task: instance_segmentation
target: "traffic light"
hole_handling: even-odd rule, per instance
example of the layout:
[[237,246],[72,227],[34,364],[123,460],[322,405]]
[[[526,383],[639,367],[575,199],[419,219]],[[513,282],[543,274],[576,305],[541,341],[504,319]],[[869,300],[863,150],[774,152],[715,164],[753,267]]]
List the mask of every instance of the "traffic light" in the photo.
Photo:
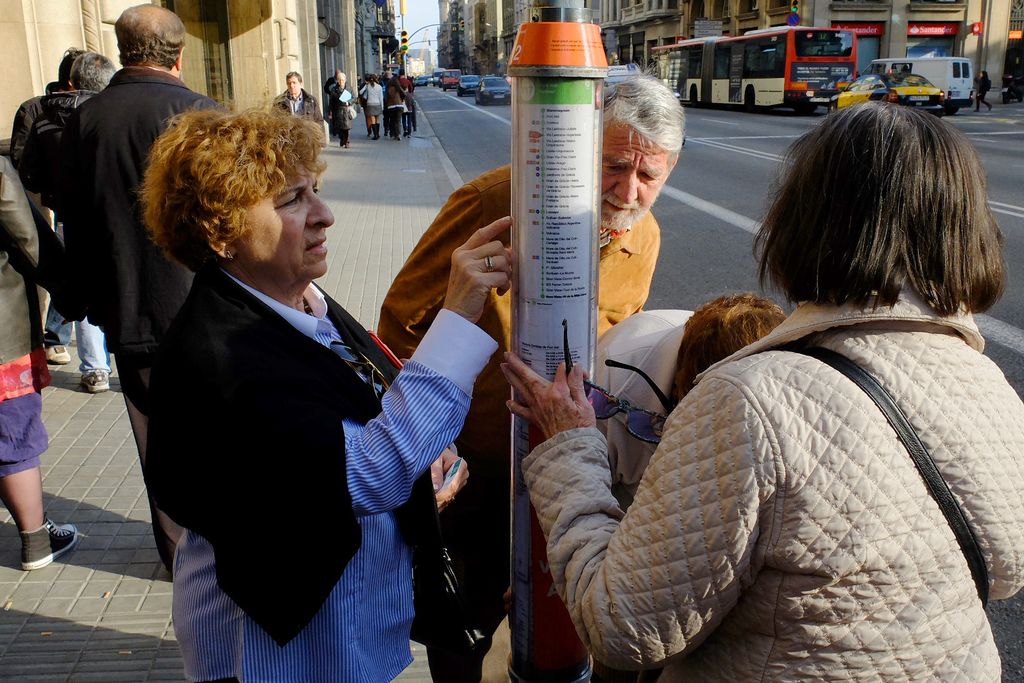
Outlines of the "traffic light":
[[451,28],[451,31],[453,34],[457,32],[458,28],[455,24],[452,24],[450,28]]
[[402,30],[400,34],[400,49],[403,53],[407,52],[409,48],[408,37],[408,31]]
[[791,5],[790,7],[791,13],[798,14],[800,8],[799,4],[799,0],[791,0]]
[[460,20],[459,24],[459,28],[460,32],[465,32],[465,20]]

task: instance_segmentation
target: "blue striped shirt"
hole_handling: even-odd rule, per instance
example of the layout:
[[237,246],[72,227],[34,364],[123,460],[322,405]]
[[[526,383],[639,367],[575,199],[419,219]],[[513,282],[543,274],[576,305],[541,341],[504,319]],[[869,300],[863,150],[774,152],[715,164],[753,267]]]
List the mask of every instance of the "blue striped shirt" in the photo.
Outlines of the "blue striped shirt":
[[[409,635],[413,614],[410,550],[403,540],[391,511],[407,501],[413,483],[461,430],[475,378],[497,346],[484,332],[455,314],[442,310],[414,355],[384,397],[382,414],[364,425],[344,419],[348,487],[363,541],[320,611],[297,637],[282,648],[238,607],[217,585],[213,549],[205,539],[187,529],[175,556],[173,612],[175,631],[190,680],[202,681],[235,676],[245,682],[361,683],[391,680],[410,664]],[[306,294],[315,314],[311,316],[284,306],[239,282],[301,331],[325,346],[341,337],[325,315],[323,296],[312,285]],[[296,548],[295,562],[316,562],[317,548]],[[331,542],[331,520],[308,520],[303,523],[323,524],[325,544]],[[267,595],[268,600],[288,600],[288,595]],[[240,524],[259,521],[239,520]]]

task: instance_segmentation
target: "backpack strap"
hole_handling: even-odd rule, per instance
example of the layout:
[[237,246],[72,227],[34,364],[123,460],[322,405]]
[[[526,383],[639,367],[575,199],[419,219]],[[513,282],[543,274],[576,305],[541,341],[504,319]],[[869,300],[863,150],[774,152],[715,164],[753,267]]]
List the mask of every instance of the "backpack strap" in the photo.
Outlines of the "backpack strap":
[[821,347],[805,348],[788,347],[784,350],[812,357],[828,365],[847,377],[863,390],[882,412],[907,450],[933,498],[939,506],[957,541],[967,561],[983,607],[987,606],[989,594],[989,577],[986,563],[976,537],[963,509],[954,497],[948,485],[937,468],[929,452],[903,412],[890,395],[873,376],[854,362],[839,353]]

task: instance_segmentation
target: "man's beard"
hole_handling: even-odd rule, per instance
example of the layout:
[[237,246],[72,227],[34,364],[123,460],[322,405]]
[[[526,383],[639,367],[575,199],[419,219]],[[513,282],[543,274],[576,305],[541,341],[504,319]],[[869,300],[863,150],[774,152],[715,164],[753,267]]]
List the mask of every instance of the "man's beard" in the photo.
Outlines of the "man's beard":
[[[619,232],[626,230],[642,218],[650,208],[642,206],[639,202],[624,204],[612,191],[602,194],[602,211],[601,228],[602,232],[610,231]],[[606,203],[618,208],[618,210],[611,209]]]

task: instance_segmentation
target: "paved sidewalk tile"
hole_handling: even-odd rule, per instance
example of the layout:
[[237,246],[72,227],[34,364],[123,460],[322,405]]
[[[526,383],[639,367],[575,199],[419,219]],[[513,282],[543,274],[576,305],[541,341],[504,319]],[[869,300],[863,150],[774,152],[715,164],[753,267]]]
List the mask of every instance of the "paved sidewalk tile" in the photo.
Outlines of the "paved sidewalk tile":
[[[83,534],[79,547],[53,565],[33,572],[20,571],[20,539],[8,511],[0,507],[0,680],[63,681],[184,681],[180,655],[171,624],[171,585],[154,548],[144,484],[115,366],[110,391],[92,396],[79,387],[78,358],[74,346],[72,363],[51,367],[54,383],[43,392],[44,420],[51,440],[42,459],[44,503],[54,521],[75,523]],[[321,192],[337,219],[329,232],[329,271],[319,284],[368,328],[374,329],[383,295],[408,254],[453,188],[441,160],[443,153],[424,115],[420,117],[418,132],[409,140],[372,142],[361,136],[359,124],[352,132],[352,148],[341,150],[336,142],[323,151],[328,165]],[[415,663],[397,679],[409,683],[430,680],[424,649],[413,643]]]

